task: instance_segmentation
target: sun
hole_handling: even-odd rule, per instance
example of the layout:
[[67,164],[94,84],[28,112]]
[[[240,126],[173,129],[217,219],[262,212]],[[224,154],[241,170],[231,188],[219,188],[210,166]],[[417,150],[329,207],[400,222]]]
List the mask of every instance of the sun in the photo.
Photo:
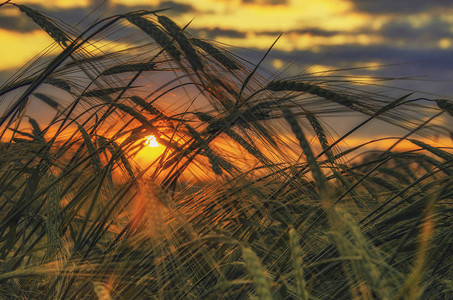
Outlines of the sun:
[[144,142],[144,144],[149,146],[150,147],[158,147],[160,146],[156,139],[157,138],[153,135],[151,135],[147,137],[146,138]]

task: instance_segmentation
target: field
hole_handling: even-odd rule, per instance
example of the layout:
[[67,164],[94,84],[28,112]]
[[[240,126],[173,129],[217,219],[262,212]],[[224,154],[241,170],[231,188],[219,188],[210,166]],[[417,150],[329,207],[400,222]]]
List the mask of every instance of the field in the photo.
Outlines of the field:
[[[2,5],[14,6],[55,40],[55,44],[34,58],[0,88],[0,299],[449,299],[453,299],[453,156],[452,139],[453,102],[446,99],[431,99],[389,88],[375,92],[372,86],[355,85],[340,76],[299,76],[288,78],[265,78],[259,64],[250,64],[215,42],[193,36],[159,11],[137,11],[105,18],[83,29],[73,28],[27,6],[8,2]],[[347,139],[370,124],[388,124],[405,132],[399,136],[376,137],[348,146]],[[343,134],[328,131],[324,117],[354,116],[357,123]]]

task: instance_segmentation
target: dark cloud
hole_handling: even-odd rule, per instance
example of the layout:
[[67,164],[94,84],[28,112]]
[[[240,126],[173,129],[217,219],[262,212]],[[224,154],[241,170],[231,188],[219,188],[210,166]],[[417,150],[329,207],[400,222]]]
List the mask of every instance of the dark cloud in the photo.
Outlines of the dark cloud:
[[157,6],[144,5],[136,6],[131,6],[120,4],[114,5],[112,11],[119,14],[124,13],[136,10],[148,10],[165,9],[169,9],[164,14],[175,15],[193,12],[193,13],[197,12],[195,8],[191,4],[180,3],[172,1],[163,1]]
[[202,33],[206,34],[209,39],[214,39],[217,37],[221,36],[225,36],[233,38],[244,38],[246,37],[246,33],[244,32],[231,29],[226,29],[215,27],[217,28],[201,28],[203,29],[197,28],[191,31],[195,31],[197,35],[198,34]]
[[[315,51],[299,51],[287,52],[275,50],[272,51],[272,57],[296,64],[300,67],[300,73],[314,65],[320,64],[332,66],[335,69],[344,69],[347,74],[361,74],[374,76],[395,77],[415,77],[423,79],[436,80],[440,82],[426,82],[422,85],[416,81],[408,81],[405,86],[396,81],[396,86],[411,88],[417,90],[431,91],[438,94],[451,95],[453,92],[453,62],[450,49],[421,49],[411,50],[381,45],[366,46],[353,44],[355,45],[327,46],[321,47]],[[376,62],[384,67],[377,69],[371,68],[366,68],[358,70],[349,68],[355,68],[359,66],[365,66],[370,62]],[[258,59],[258,54],[256,59],[250,58],[248,60],[254,61]],[[272,60],[269,58],[268,63],[270,64]]]
[[[274,49],[262,65],[266,70],[271,70],[269,79],[273,79],[274,73],[283,71],[273,67],[273,59],[277,58],[289,63],[289,71],[284,73],[283,77],[299,74],[309,73],[312,67],[319,64],[329,66],[334,70],[344,70],[331,73],[331,75],[340,76],[336,79],[341,80],[342,75],[347,76],[352,75],[391,78],[398,78],[402,80],[392,80],[381,82],[381,84],[423,93],[431,93],[450,97],[453,93],[453,62],[450,49],[425,49],[411,50],[380,45],[367,46],[355,45],[327,46],[321,47],[315,51],[297,51],[287,52]],[[263,50],[238,53],[248,61],[257,62],[262,58]],[[366,67],[368,62],[375,62],[383,67],[378,69]],[[394,92],[401,92],[400,89]]]
[[447,49],[424,49],[421,47],[417,49],[396,48],[389,45],[375,45],[371,46],[353,45],[340,45],[342,46],[330,47],[323,47],[317,54],[327,54],[335,60],[345,66],[351,66],[354,62],[361,61],[378,61],[384,64],[401,63],[406,63],[422,65],[430,69],[449,69],[453,68],[453,60],[451,60],[451,50]]
[[[330,37],[334,36],[342,32],[338,31],[333,31],[325,30],[318,28],[305,28],[303,29],[296,29],[283,32],[284,35],[291,34],[300,34],[298,35],[308,34],[313,36]],[[281,31],[263,31],[259,32],[255,32],[258,34],[269,35],[271,35],[275,36],[281,33]]]
[[288,2],[288,0],[242,0],[242,3],[250,4],[254,4],[259,3],[257,4],[274,5],[286,5]]
[[88,6],[91,7],[108,7],[110,5],[111,1],[107,0],[89,0],[88,3],[89,3]]
[[194,12],[196,11],[194,7],[192,5],[174,2],[172,1],[164,1],[160,3],[159,7],[162,8],[170,8],[169,12],[175,13],[185,13]]
[[19,32],[23,33],[32,31],[37,29],[40,28],[31,21],[27,20],[26,21],[26,17],[19,17],[0,15],[0,28]]
[[[38,30],[39,26],[35,24],[32,20],[23,13],[19,13],[18,15],[14,16],[4,13],[4,11],[0,10],[0,28],[4,29],[23,33]],[[76,8],[66,9],[50,10],[46,9],[40,5],[32,4],[34,5],[26,5],[39,11],[45,15],[51,16],[61,20],[68,24],[73,25],[77,24],[81,20],[89,13],[89,8],[74,7]],[[8,7],[7,9],[20,11],[18,8],[12,7]]]
[[[215,28],[194,28],[196,29],[191,31],[197,34],[203,33],[206,34],[208,38],[213,39],[220,36],[224,36],[232,38],[246,38],[247,32],[230,29],[219,28],[217,27]],[[314,36],[329,37],[335,36],[337,34],[342,33],[338,31],[330,31],[324,30],[317,28],[306,28],[304,29],[299,29],[291,30],[283,32],[284,36],[285,35],[296,34],[300,35],[307,34]],[[255,31],[254,33],[258,35],[265,35],[278,36],[282,31]]]
[[437,19],[434,19],[429,22],[419,27],[415,27],[411,24],[407,22],[395,20],[387,23],[378,31],[383,36],[387,38],[394,39],[400,39],[416,41],[417,40],[437,40],[441,38],[450,37],[453,35],[451,30],[452,26],[450,23],[442,21]]
[[408,14],[424,12],[432,10],[450,8],[448,9],[453,9],[453,1],[449,0],[413,0],[409,1],[397,0],[350,0],[355,6],[356,10],[373,14]]

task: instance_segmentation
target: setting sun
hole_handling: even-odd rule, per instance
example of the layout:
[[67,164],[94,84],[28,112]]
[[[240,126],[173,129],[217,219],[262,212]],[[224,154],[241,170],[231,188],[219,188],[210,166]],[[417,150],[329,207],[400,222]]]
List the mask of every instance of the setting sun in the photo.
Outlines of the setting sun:
[[149,135],[151,136],[146,137],[146,139],[144,143],[144,144],[149,146],[150,147],[158,147],[160,146],[156,139],[157,138],[153,135]]

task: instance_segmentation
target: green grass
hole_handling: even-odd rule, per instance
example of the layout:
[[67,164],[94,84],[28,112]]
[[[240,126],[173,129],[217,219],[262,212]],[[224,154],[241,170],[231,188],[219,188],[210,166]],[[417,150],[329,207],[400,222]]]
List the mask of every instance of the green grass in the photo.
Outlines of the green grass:
[[[431,124],[441,117],[451,124],[451,100],[417,99],[413,94],[377,94],[362,85],[354,87],[346,80],[305,76],[268,80],[259,75],[261,70],[210,41],[195,38],[159,12],[137,11],[104,19],[79,31],[22,5],[17,7],[55,39],[60,51],[54,56],[40,55],[0,88],[0,137],[0,298],[9,299],[272,299],[449,299],[453,298],[452,250],[453,148],[430,146],[430,137],[448,135],[449,129]],[[407,130],[404,136],[386,138],[394,145],[386,150],[364,151],[365,145],[380,145],[381,139],[371,139],[349,149],[341,142],[376,118]],[[365,116],[364,120],[341,137],[327,131],[323,116],[340,116],[352,112]],[[139,154],[148,149],[143,138],[153,134],[163,149],[159,155],[143,160]],[[398,146],[404,140],[414,146],[405,152]],[[39,102],[47,117],[29,107]]]

